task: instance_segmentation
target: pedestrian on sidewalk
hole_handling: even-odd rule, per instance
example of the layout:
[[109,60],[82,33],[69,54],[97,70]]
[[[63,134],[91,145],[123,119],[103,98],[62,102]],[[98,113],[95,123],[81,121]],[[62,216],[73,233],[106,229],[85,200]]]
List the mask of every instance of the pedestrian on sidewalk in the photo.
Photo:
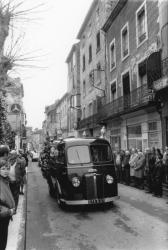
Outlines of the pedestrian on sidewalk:
[[11,191],[13,195],[15,201],[16,209],[17,210],[18,203],[19,199],[20,187],[21,182],[25,173],[25,170],[24,163],[19,157],[16,151],[14,150],[13,149],[10,153],[9,160],[9,164],[10,168],[9,172],[10,184]]
[[15,204],[9,185],[8,172],[9,174],[7,158],[9,150],[7,146],[3,145],[1,145],[0,148],[0,250],[4,250],[6,249],[8,234],[8,229],[9,223],[12,217],[16,212],[15,208]]
[[28,165],[28,158],[26,154],[21,148],[19,151],[19,159],[22,161],[24,170],[23,173],[23,175],[20,181],[20,192],[19,194],[23,195],[24,193],[24,186],[26,183],[26,169]]

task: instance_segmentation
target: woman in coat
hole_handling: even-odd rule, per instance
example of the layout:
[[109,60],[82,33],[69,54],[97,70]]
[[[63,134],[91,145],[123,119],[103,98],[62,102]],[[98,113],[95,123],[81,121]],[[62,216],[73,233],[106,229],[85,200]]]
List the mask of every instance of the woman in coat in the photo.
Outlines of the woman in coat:
[[130,161],[129,159],[130,169],[130,174],[131,182],[134,186],[135,184],[135,169],[136,163],[138,156],[138,154],[134,148],[132,148],[131,152]]
[[135,173],[136,185],[142,189],[144,188],[143,178],[144,176],[145,159],[145,156],[140,150],[138,153],[138,157],[136,161],[135,172]]
[[6,157],[8,153],[8,149],[6,146],[2,146],[1,144],[0,149],[0,248],[1,250],[5,250],[6,249],[8,233],[8,228],[10,220],[15,213],[15,203],[9,186],[8,177],[8,170],[7,159]]

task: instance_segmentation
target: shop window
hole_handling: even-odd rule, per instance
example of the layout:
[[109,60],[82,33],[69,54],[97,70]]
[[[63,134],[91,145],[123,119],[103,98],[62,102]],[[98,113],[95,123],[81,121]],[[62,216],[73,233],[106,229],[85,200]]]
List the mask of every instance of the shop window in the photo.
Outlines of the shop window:
[[157,129],[157,122],[155,121],[153,122],[149,122],[148,125],[148,130],[151,131],[156,131]]
[[151,121],[153,122],[149,122],[148,125],[148,145],[151,149],[151,147],[157,147],[155,148],[159,147],[159,136],[158,125],[157,121]]
[[142,150],[142,134],[141,125],[134,125],[136,126],[131,126],[127,127],[128,141],[128,147],[129,149],[134,148]]

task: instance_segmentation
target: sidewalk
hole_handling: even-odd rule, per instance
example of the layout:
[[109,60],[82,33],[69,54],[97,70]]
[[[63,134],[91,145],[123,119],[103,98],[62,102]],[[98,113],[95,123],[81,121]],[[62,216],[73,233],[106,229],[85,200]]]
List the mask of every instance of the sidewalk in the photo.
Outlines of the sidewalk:
[[19,202],[16,215],[13,216],[13,221],[10,221],[9,227],[8,238],[7,246],[6,250],[24,250],[24,246],[25,228],[25,213],[26,193],[26,189],[25,191],[25,195],[20,195],[19,198]]

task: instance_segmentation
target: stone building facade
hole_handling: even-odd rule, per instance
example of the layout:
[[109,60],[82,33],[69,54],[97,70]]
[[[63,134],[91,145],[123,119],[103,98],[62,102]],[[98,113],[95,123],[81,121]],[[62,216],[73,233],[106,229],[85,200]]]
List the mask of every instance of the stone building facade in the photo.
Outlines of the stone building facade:
[[109,18],[103,27],[106,34],[107,48],[107,64],[108,92],[105,109],[107,109],[107,113],[103,119],[106,123],[108,136],[111,142],[113,148],[123,149],[130,148],[139,148],[143,150],[148,147],[162,147],[161,124],[160,116],[157,110],[154,100],[154,96],[148,85],[147,72],[147,62],[150,55],[154,52],[159,50],[159,10],[157,1],[142,1],[118,1],[118,3],[112,12]]
[[79,129],[79,134],[81,135],[85,133],[90,136],[96,136],[100,135],[101,126],[95,122],[95,116],[97,112],[97,102],[100,97],[105,95],[106,91],[105,56],[106,56],[105,49],[105,39],[104,32],[102,32],[101,28],[108,16],[115,1],[104,1],[96,0],[98,1],[93,1],[88,12],[78,33],[77,37],[80,41],[80,73],[81,107],[81,119]]
[[80,111],[81,106],[80,101],[80,45],[81,44],[77,43],[72,46],[72,47],[66,60],[66,61],[68,68],[68,76],[67,91],[68,95],[67,102],[68,100],[67,106],[68,104],[67,120],[67,124],[68,136],[76,136],[78,135],[77,130],[78,124],[80,117],[81,112]]

